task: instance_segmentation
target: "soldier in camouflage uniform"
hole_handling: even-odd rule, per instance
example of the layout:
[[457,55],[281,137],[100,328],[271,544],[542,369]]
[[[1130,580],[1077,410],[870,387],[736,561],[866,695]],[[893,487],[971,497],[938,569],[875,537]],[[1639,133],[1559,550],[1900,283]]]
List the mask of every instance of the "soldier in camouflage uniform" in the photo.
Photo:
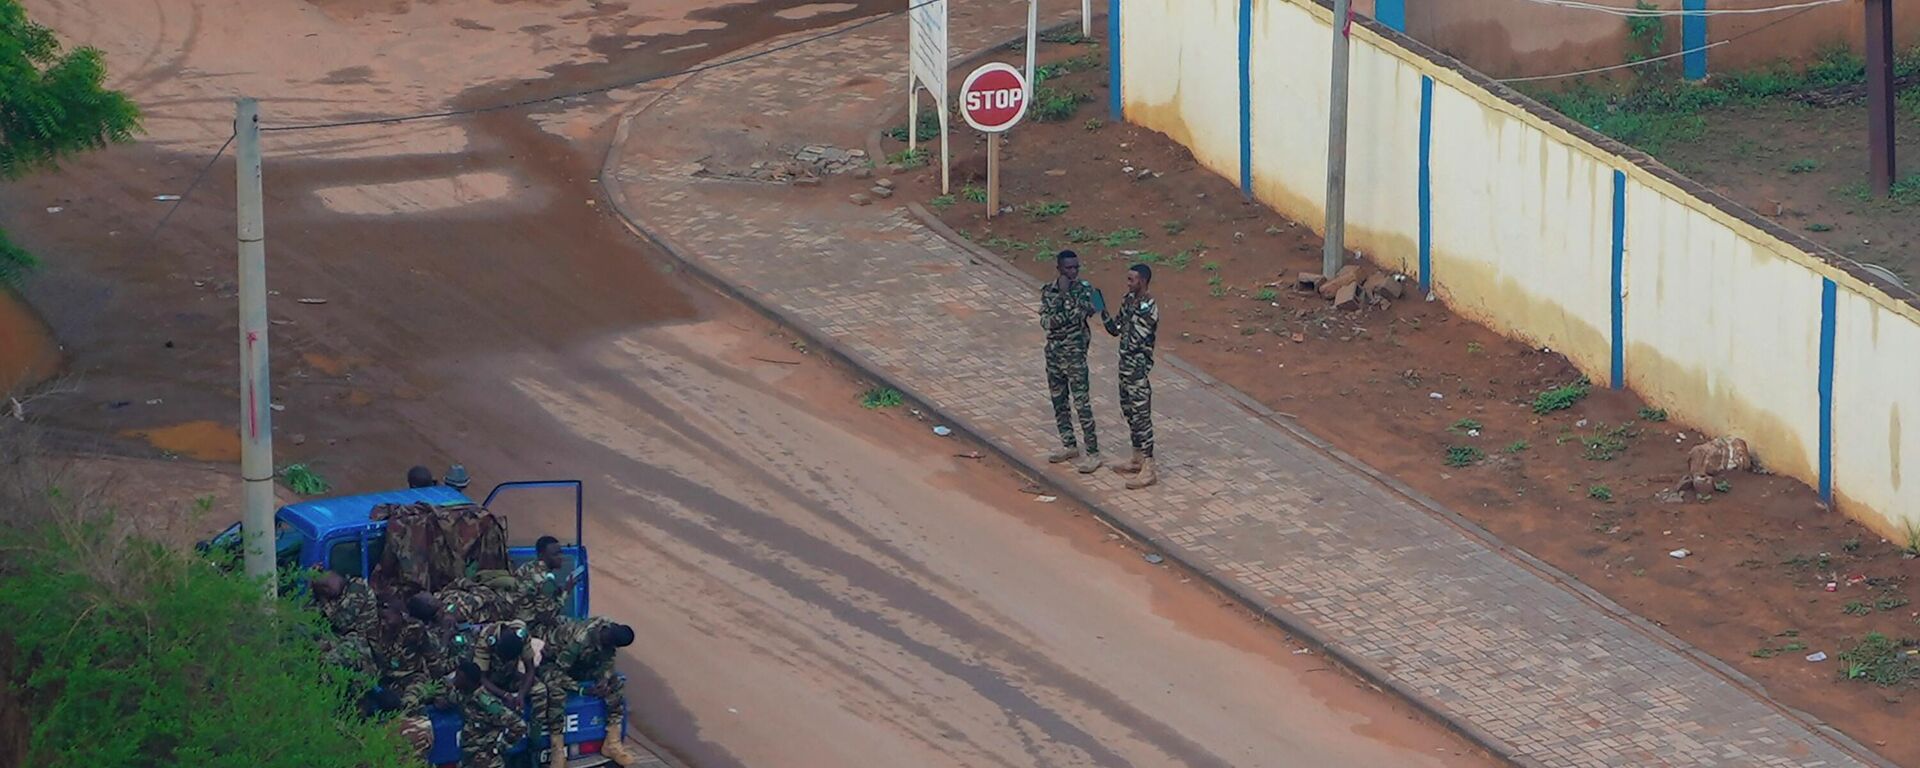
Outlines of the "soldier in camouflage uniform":
[[[1079,259],[1073,251],[1067,250],[1056,254],[1057,278],[1040,287],[1040,317],[1046,335],[1045,360],[1049,392],[1062,447],[1047,455],[1050,463],[1062,463],[1079,458],[1076,469],[1085,475],[1095,471],[1103,464],[1099,451],[1089,388],[1089,376],[1086,358],[1091,336],[1087,320],[1096,312],[1095,288],[1088,282],[1079,278]],[[1076,441],[1070,399],[1084,434],[1085,448],[1084,453]]]
[[382,626],[373,643],[374,657],[379,664],[381,684],[399,694],[406,711],[416,710],[444,693],[444,674],[435,674],[436,660],[447,655],[439,646],[428,626],[407,616],[398,603],[389,603],[382,611]]
[[473,661],[467,661],[460,665],[455,673],[453,703],[459,708],[463,723],[460,738],[463,768],[504,768],[506,751],[526,737],[529,726],[515,709],[482,684],[485,675]]
[[1157,482],[1151,414],[1152,391],[1149,376],[1152,367],[1159,315],[1157,305],[1150,293],[1151,269],[1142,263],[1130,267],[1127,292],[1117,316],[1102,315],[1105,327],[1110,334],[1119,338],[1119,391],[1122,410],[1128,422],[1134,452],[1132,461],[1113,467],[1117,473],[1135,475],[1125,483],[1128,489],[1144,488]]
[[482,673],[482,685],[515,707],[517,711],[529,713],[533,722],[549,734],[562,732],[564,726],[566,690],[548,687],[539,677],[538,671],[545,641],[535,639],[524,621],[514,620],[483,625],[472,629],[463,629],[454,639],[454,649],[475,664]]
[[358,577],[346,577],[330,571],[313,575],[309,580],[309,586],[320,611],[336,634],[343,635],[358,634],[370,638],[378,629],[380,603],[366,580]]
[[[627,766],[637,757],[621,742],[625,717],[622,680],[613,668],[617,649],[631,645],[635,636],[631,627],[599,618],[581,620],[563,619],[550,636],[549,651],[539,670],[548,688],[567,694],[577,689],[586,695],[600,698],[606,706],[608,736],[602,748],[606,757]],[[562,746],[556,738],[556,750]]]
[[565,570],[568,562],[558,540],[551,536],[542,536],[536,542],[536,558],[518,567],[514,572],[518,585],[520,618],[525,619],[536,636],[545,637],[564,621],[563,598],[573,590],[576,578]]

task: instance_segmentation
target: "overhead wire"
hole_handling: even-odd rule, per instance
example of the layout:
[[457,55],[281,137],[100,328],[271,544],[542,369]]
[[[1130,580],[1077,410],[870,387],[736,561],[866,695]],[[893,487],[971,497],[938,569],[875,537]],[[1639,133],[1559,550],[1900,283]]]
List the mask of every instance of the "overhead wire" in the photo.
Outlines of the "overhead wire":
[[[1763,31],[1796,18],[1815,9],[1816,6],[1802,8],[1796,12],[1733,36],[1701,46],[1655,57],[1612,65],[1556,74],[1496,79],[1501,83],[1514,83],[1561,79],[1605,72],[1634,68],[1722,46]],[[1820,5],[1829,4],[1823,1]]]
[[1809,9],[1846,2],[1851,0],[1807,0],[1803,2],[1753,8],[1681,9],[1626,7],[1576,0],[1523,0],[1530,3],[1603,13],[1622,17],[1649,18],[1691,16],[1710,16],[1755,15]]

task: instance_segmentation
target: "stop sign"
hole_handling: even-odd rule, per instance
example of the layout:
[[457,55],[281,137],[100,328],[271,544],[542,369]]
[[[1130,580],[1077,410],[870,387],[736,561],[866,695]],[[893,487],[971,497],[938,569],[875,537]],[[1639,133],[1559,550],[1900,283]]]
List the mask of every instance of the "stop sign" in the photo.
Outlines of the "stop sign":
[[964,80],[961,90],[961,115],[971,126],[983,132],[994,133],[1006,131],[1015,125],[1023,118],[1028,106],[1026,81],[1021,72],[1010,65],[998,62],[985,64],[973,72]]

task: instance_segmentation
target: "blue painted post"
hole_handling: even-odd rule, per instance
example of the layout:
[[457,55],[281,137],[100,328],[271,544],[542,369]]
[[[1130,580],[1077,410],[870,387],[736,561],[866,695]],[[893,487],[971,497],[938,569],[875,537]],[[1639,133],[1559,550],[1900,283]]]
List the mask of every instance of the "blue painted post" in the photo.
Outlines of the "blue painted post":
[[1613,177],[1611,258],[1611,291],[1610,295],[1612,352],[1611,359],[1610,385],[1613,390],[1624,389],[1624,262],[1626,207],[1626,178],[1624,172],[1615,169]]
[[1382,24],[1399,32],[1406,33],[1405,0],[1376,0],[1375,19]]
[[1687,52],[1682,56],[1684,77],[1692,82],[1705,79],[1707,75],[1707,16],[1698,12],[1706,10],[1707,0],[1683,0],[1683,10],[1687,12],[1682,18],[1682,49]]
[[1240,168],[1239,180],[1243,197],[1251,199],[1253,195],[1252,178],[1251,71],[1252,14],[1253,0],[1240,0],[1239,15],[1238,50],[1240,152],[1239,156]]
[[1108,0],[1108,24],[1109,78],[1110,96],[1109,103],[1110,119],[1118,122],[1124,120],[1122,64],[1121,49],[1122,40],[1121,25],[1121,10],[1122,0]]
[[1818,375],[1819,425],[1818,452],[1819,495],[1825,503],[1832,504],[1833,413],[1837,297],[1837,285],[1830,279],[1823,279],[1821,301],[1820,351]]
[[1429,76],[1422,75],[1419,132],[1418,185],[1417,199],[1419,220],[1418,251],[1418,277],[1420,290],[1424,295],[1432,292],[1432,199],[1431,178],[1432,106],[1434,90],[1434,80]]

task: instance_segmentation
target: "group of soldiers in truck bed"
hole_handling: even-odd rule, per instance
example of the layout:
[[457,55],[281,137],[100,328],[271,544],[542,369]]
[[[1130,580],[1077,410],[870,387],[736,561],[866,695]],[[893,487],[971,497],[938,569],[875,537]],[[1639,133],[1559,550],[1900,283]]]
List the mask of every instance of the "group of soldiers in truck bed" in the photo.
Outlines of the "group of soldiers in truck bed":
[[455,581],[435,592],[369,584],[366,580],[328,572],[314,575],[309,582],[316,604],[335,634],[324,642],[328,660],[360,672],[379,683],[365,708],[400,712],[401,731],[424,759],[434,737],[426,712],[429,707],[458,710],[463,720],[460,742],[463,767],[490,768],[503,766],[506,751],[526,737],[532,724],[550,741],[552,768],[565,765],[565,701],[574,691],[605,701],[608,733],[601,754],[622,765],[630,764],[632,753],[619,741],[625,717],[621,681],[612,664],[617,650],[634,642],[632,628],[601,618],[572,619],[562,609],[579,575],[567,573],[567,557],[554,537],[542,537],[536,544],[537,557],[510,572],[485,572]]

